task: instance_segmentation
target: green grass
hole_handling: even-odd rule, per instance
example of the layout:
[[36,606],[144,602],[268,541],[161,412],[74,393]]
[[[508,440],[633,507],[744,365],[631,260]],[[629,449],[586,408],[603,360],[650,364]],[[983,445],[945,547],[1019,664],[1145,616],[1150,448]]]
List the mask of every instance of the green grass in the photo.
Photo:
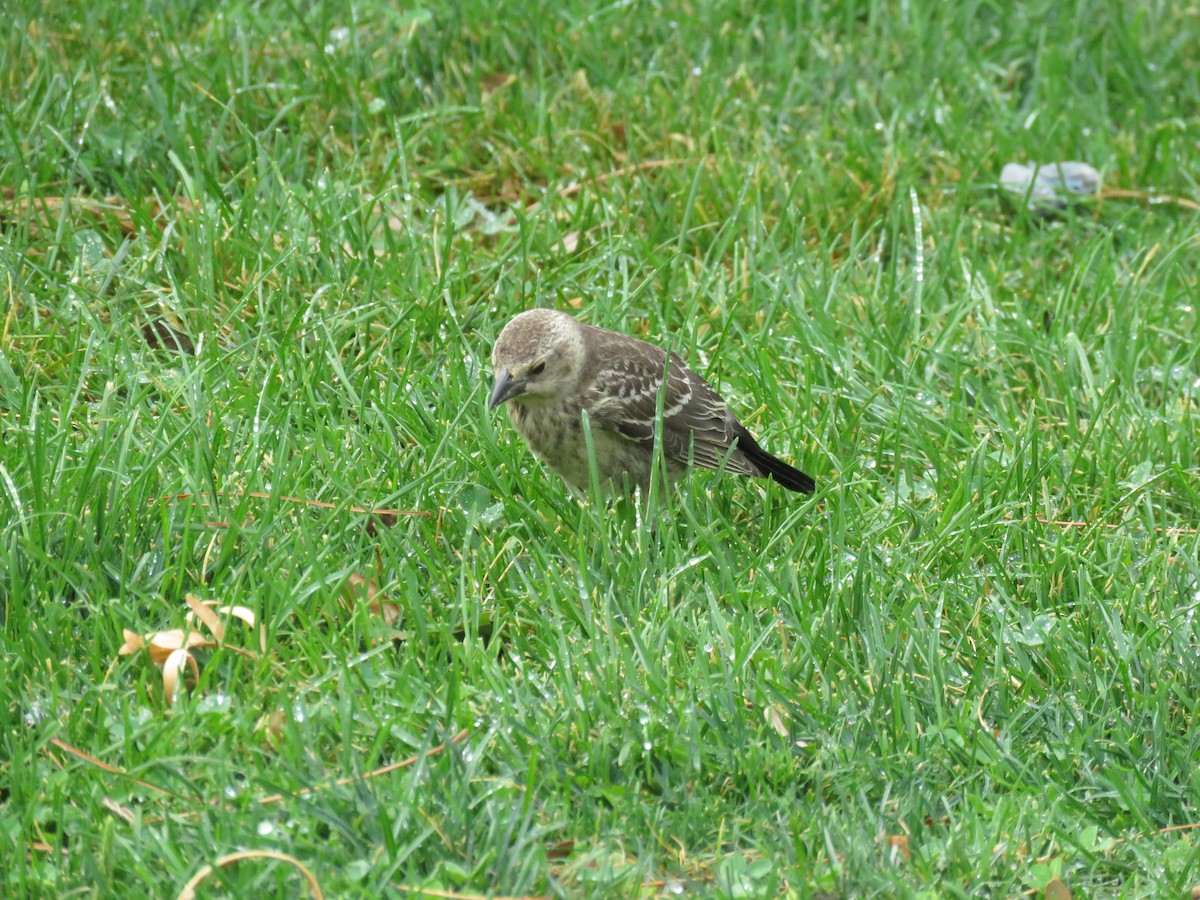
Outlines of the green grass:
[[[992,188],[1005,161],[1089,160],[1114,187],[1200,197],[1200,22],[1193,5],[1140,0],[614,4],[201,4],[137,1],[80,6],[19,3],[0,40],[0,279],[0,880],[4,896],[175,896],[200,867],[236,850],[278,850],[307,866],[328,896],[413,896],[402,888],[525,896],[1037,897],[1057,877],[1077,896],[1181,897],[1199,880],[1200,804],[1200,378],[1197,215],[1176,204],[1110,198],[1049,221],[1013,209]],[[695,473],[654,529],[631,509],[579,502],[532,460],[501,415],[486,412],[491,339],[515,312],[542,303],[681,350],[770,448],[818,478],[812,501],[755,481]],[[184,627],[187,595],[250,607],[266,637],[232,624],[227,647],[199,652],[200,680],[171,707],[149,655],[117,656],[124,635]],[[287,865],[250,860],[221,873],[229,896],[300,896],[303,882]],[[351,575],[366,576],[401,615],[394,627],[346,590]],[[424,511],[386,528],[361,508]],[[418,762],[373,779],[359,776],[416,754]]]

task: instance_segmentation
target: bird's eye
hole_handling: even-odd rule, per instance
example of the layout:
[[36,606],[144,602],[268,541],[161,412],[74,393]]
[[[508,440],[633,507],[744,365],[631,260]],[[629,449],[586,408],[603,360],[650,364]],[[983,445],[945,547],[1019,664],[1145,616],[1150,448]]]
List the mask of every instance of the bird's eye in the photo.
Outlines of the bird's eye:
[[542,362],[530,368],[529,373],[529,377],[535,377],[543,373],[546,367],[545,362]]

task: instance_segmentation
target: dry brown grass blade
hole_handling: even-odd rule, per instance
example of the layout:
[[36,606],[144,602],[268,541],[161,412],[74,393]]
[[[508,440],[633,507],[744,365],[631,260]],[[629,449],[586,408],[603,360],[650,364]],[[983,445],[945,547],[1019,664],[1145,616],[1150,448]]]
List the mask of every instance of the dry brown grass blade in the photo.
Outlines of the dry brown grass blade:
[[[619,179],[636,173],[660,168],[684,165],[697,162],[705,165],[711,160],[711,156],[704,156],[699,159],[675,158],[648,160],[600,174],[574,183],[558,190],[556,195],[561,199],[567,199],[585,188],[598,186],[615,179]],[[541,201],[537,201],[526,207],[526,213],[533,213],[543,205]]]
[[528,895],[520,896],[486,895],[463,893],[428,888],[416,887],[398,884],[394,884],[390,886],[402,892],[416,895],[420,897],[438,898],[438,900],[548,900],[547,895]]
[[[135,233],[137,228],[128,203],[124,198],[113,196],[98,198],[74,196],[17,197],[15,191],[10,188],[4,188],[2,193],[7,209],[0,218],[13,218],[33,212],[49,216],[59,216],[66,210],[84,213],[97,218],[113,218],[125,233]],[[156,220],[167,209],[172,206],[182,212],[194,212],[198,205],[187,198],[177,197],[165,203],[155,199],[149,200],[149,213]]]
[[381,518],[385,524],[395,524],[387,520],[403,516],[432,516],[430,511],[381,508],[366,508],[354,506],[342,506],[336,503],[292,496],[282,495],[277,497],[267,492],[243,491],[220,491],[212,493],[188,493],[162,496],[151,501],[151,505],[155,503],[195,499],[207,506],[210,496],[229,497],[248,497],[265,500],[276,499],[284,502],[304,505],[309,507],[375,515]]
[[[76,748],[57,738],[52,738],[49,743],[68,754],[106,772],[117,775],[141,787],[181,801],[186,799],[162,787],[130,775],[120,768],[106,763]],[[61,761],[56,760],[61,767]]]
[[1189,199],[1169,195],[1157,194],[1140,191],[1121,189],[1105,189],[1098,196],[1103,199],[1135,199],[1144,201],[1152,205],[1167,204],[1176,205],[1189,210],[1200,211],[1200,203]]
[[[1120,524],[1064,520],[1051,520],[1041,516],[1035,516],[1036,520],[1042,524],[1058,527],[1084,528],[1093,527],[1098,527],[1110,530],[1124,529],[1128,526]],[[1191,535],[1200,534],[1200,529],[1181,527],[1157,527],[1152,530],[1157,534],[1174,535]]]
[[[362,775],[341,778],[331,784],[304,789],[293,795],[277,794],[259,798],[258,802],[262,805],[278,803],[291,796],[308,796],[331,786],[343,786],[378,777],[412,765],[419,761],[436,755],[446,750],[449,746],[460,743],[469,736],[469,729],[463,729],[446,742],[436,745],[423,754],[415,754],[405,759]],[[181,802],[202,802],[197,798],[185,798],[165,788],[130,775],[120,768],[104,762],[57,738],[52,738],[48,743],[68,754],[106,772],[116,775],[141,787]],[[62,769],[63,762],[46,750],[47,755]],[[183,818],[194,813],[178,813]],[[47,846],[46,851],[54,849]]]
[[1165,827],[1154,831],[1143,833],[1127,838],[1118,838],[1113,841],[1113,845],[1140,840],[1161,835],[1186,831],[1200,829],[1200,822],[1195,823],[1187,823]]
[[195,900],[197,886],[216,871],[246,860],[268,859],[286,863],[298,870],[304,877],[312,897],[323,900],[324,895],[314,875],[294,857],[277,851],[263,850],[237,852],[221,857],[212,863],[201,868],[184,886],[178,896],[178,900]]
[[117,803],[117,802],[106,796],[101,801],[102,806],[127,824],[133,825],[136,821],[136,814],[130,809]]
[[352,776],[339,779],[331,784],[304,789],[293,794],[279,794],[269,795],[258,799],[259,805],[267,805],[281,802],[285,799],[294,796],[301,797],[310,795],[333,786],[343,786],[364,781],[384,775],[412,765],[419,761],[441,753],[449,746],[465,740],[469,733],[469,729],[463,729],[448,741],[433,747],[423,754],[416,754],[400,761],[358,776]]

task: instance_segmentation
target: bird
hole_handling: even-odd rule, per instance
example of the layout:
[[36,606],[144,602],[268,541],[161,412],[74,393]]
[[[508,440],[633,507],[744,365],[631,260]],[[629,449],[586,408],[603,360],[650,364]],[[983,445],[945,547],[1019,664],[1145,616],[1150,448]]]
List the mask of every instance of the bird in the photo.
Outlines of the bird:
[[565,312],[536,307],[512,317],[497,336],[492,353],[494,384],[488,404],[489,411],[505,404],[511,422],[533,453],[578,493],[588,494],[592,459],[604,494],[628,494],[639,488],[647,492],[654,477],[654,441],[660,433],[666,481],[673,481],[693,466],[773,480],[792,492],[813,493],[814,479],[764,450],[733,414],[716,390],[674,353],[631,336],[583,323]]

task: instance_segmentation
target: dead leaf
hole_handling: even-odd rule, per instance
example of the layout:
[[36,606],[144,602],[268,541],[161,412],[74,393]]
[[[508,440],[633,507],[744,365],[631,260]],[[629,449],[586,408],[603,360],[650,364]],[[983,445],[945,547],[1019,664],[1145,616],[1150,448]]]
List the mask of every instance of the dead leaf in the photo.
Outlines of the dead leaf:
[[768,724],[783,738],[787,738],[789,734],[788,729],[778,708],[772,706],[764,709],[764,717]]
[[283,710],[277,709],[260,718],[254,730],[262,732],[265,740],[272,748],[277,747],[282,742],[286,725],[288,721],[288,715]]
[[210,605],[189,594],[184,597],[191,611],[184,620],[190,623],[193,617],[199,618],[220,644],[224,637],[224,625]]
[[373,581],[360,573],[352,573],[347,580],[345,591],[346,598],[350,601],[349,606],[353,607],[357,597],[365,596],[368,601],[374,600],[377,593],[377,589]]
[[230,615],[241,620],[251,627],[255,627],[256,617],[254,612],[246,607],[239,605],[218,607],[218,613]]
[[386,602],[384,603],[373,603],[369,608],[370,612],[375,615],[382,617],[385,623],[390,627],[395,627],[401,620],[401,611],[399,605],[394,603]]
[[366,529],[368,536],[375,537],[378,531],[378,527],[391,528],[397,524],[400,512],[396,510],[381,509],[370,511],[370,516],[366,522]]
[[888,836],[887,842],[889,849],[890,862],[894,863],[901,857],[906,860],[911,859],[911,853],[909,849],[908,840],[905,835],[900,834]]
[[[219,644],[224,641],[225,624],[217,617],[221,615],[232,616],[240,620],[253,629],[256,623],[256,614],[246,606],[220,606],[217,600],[200,601],[192,595],[187,595],[186,600],[191,610],[185,620],[191,623],[193,616],[200,619],[214,636]],[[265,630],[260,628],[258,632],[261,652],[266,653],[266,637]],[[231,648],[245,655],[246,651],[236,648]]]
[[352,573],[347,580],[345,591],[346,603],[347,608],[353,610],[357,604],[359,599],[365,596],[368,602],[368,610],[374,615],[381,617],[388,626],[393,627],[401,621],[401,610],[398,604],[386,601],[382,599],[374,581],[358,573]]
[[[147,649],[153,662],[163,667],[163,686],[168,702],[173,703],[178,693],[180,675],[189,667],[192,684],[199,679],[199,664],[190,652],[196,648],[223,645],[227,627],[221,616],[237,618],[252,628],[256,625],[256,614],[245,606],[219,606],[216,600],[202,601],[189,594],[186,599],[189,610],[185,618],[189,628],[159,631],[143,637],[128,629],[123,629],[124,642],[117,652],[121,656],[133,654],[143,648]],[[258,627],[260,651],[266,654],[266,635],[264,629]],[[229,650],[245,656],[253,656],[252,652],[232,645]],[[199,627],[192,627],[191,623],[196,619],[213,637],[206,637]]]
[[1071,892],[1063,882],[1057,878],[1052,878],[1047,884],[1045,888],[1045,894],[1046,900],[1071,900]]
[[216,646],[215,642],[206,638],[196,630],[172,629],[155,633],[145,639],[152,660],[159,665],[164,665],[171,654],[181,649],[190,649],[200,647],[211,647]]
[[141,636],[127,629],[123,629],[124,642],[117,652],[119,656],[130,655],[142,649],[144,642]]
[[199,667],[195,660],[187,649],[181,648],[170,653],[163,665],[163,684],[165,695],[169,703],[174,703],[176,698],[179,685],[179,677],[184,668],[190,665],[193,684],[199,677]]
[[160,349],[188,355],[195,355],[196,347],[190,336],[171,323],[167,322],[165,317],[156,317],[142,326],[142,334],[148,346],[152,349]]
[[486,75],[480,80],[480,88],[482,96],[486,98],[516,81],[516,76],[510,73],[497,72]]

